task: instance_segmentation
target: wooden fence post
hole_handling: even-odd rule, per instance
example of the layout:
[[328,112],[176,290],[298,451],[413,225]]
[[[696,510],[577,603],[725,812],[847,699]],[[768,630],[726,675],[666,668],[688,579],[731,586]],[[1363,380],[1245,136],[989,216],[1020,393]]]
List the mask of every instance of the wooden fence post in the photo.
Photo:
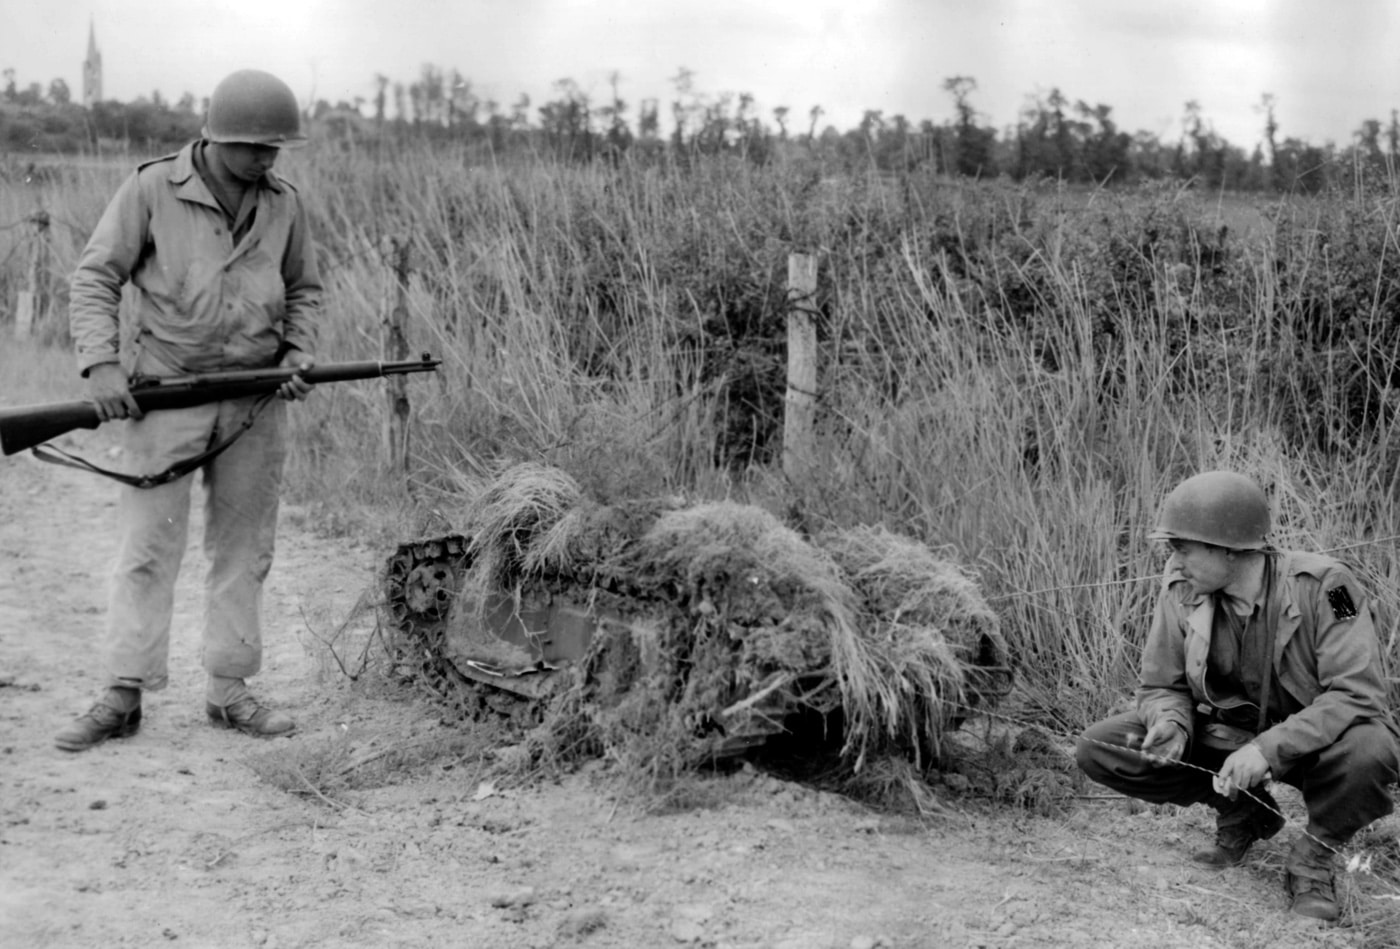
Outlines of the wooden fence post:
[[792,254],[788,260],[788,294],[789,310],[786,317],[788,362],[785,407],[783,451],[783,468],[785,476],[791,480],[799,480],[812,460],[817,391],[817,352],[815,323],[812,317],[817,286],[817,259],[814,255]]
[[[386,361],[405,361],[408,357],[408,346],[405,328],[408,312],[408,293],[410,281],[410,243],[406,240],[393,239],[393,263],[396,281],[394,304],[384,322],[381,344],[382,358]],[[396,374],[386,377],[386,390],[388,406],[383,433],[385,455],[392,470],[406,476],[408,472],[408,454],[410,406],[407,391],[407,375]]]
[[27,219],[36,226],[27,276],[28,289],[18,291],[14,334],[16,339],[25,339],[41,330],[49,305],[48,266],[48,239],[49,217],[47,212],[40,210]]

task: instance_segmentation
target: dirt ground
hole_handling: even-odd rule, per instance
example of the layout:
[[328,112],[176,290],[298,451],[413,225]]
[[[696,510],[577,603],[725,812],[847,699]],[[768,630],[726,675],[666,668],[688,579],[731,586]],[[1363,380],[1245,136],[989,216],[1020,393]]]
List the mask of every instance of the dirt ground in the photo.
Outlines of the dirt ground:
[[97,654],[113,540],[116,488],[110,482],[20,457],[0,460],[0,945],[9,947],[174,946],[217,947],[742,947],[835,949],[988,946],[1380,946],[1375,925],[1354,925],[1381,898],[1353,892],[1345,925],[1331,926],[1288,916],[1280,880],[1281,856],[1300,825],[1295,798],[1289,828],[1233,871],[1195,869],[1188,854],[1207,840],[1211,822],[1200,809],[1140,808],[1089,787],[1064,817],[1044,818],[953,800],[954,816],[921,824],[749,769],[707,780],[709,806],[652,815],[625,798],[602,767],[528,787],[495,786],[448,753],[334,794],[293,793],[260,775],[270,756],[306,763],[328,748],[375,749],[436,741],[449,750],[461,740],[417,694],[370,677],[354,683],[339,674],[316,638],[349,618],[388,552],[352,539],[317,536],[305,511],[286,507],[265,605],[266,662],[254,686],[265,700],[299,720],[293,737],[261,742],[205,723],[198,641],[203,566],[197,518],[177,602],[169,690],[147,695],[140,734],[76,755],[54,749],[51,736],[100,691]]

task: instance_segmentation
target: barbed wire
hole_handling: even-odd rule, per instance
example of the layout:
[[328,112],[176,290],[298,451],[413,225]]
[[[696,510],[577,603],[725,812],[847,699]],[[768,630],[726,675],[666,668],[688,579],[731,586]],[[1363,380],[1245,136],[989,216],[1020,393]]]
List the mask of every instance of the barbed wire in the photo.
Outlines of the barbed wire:
[[[1040,722],[1023,722],[1010,716],[981,707],[976,707],[950,701],[949,705],[966,711],[970,716],[979,716],[996,720],[1019,729],[1038,729],[1064,741],[1075,743],[1081,741],[1118,752],[1128,751],[1153,764],[1163,760],[1158,756],[1150,755],[1135,747],[1107,742],[1084,735],[1071,736],[1062,731],[1050,728]],[[1252,790],[1234,785],[1237,792],[1245,795],[1259,807],[1277,816],[1287,825],[1288,817],[1274,804],[1269,803]],[[1218,772],[1194,763],[1179,759],[1160,766],[1186,768],[1210,775],[1213,781],[1228,781]],[[1345,852],[1313,834],[1304,826],[1298,832],[1322,847],[1333,857],[1345,857]],[[1368,874],[1391,893],[1376,898],[1400,900],[1400,885],[1375,874]],[[1073,756],[1056,744],[1055,750],[1073,760]],[[1357,872],[1349,861],[1345,869],[1348,874]],[[1276,781],[1267,781],[1258,786],[1265,790],[1266,783],[1287,783]]]
[[1002,600],[1043,595],[1052,593],[1083,589],[1088,589],[1123,585],[1152,580],[1160,581],[1166,575],[1162,574],[1134,577],[1124,579],[1071,584],[1027,591],[1016,591],[986,598],[991,602]]
[[[1147,581],[1160,581],[1167,575],[1164,573],[1119,579],[1062,585],[1034,590],[1013,591],[986,598],[990,602],[1076,590],[1099,588],[1132,584]],[[1319,549],[1317,553],[1330,554],[1371,546],[1400,541],[1400,534]]]
[[0,260],[0,268],[6,267],[19,251],[22,245],[18,244],[13,245],[3,260]]
[[1400,541],[1400,535],[1390,535],[1382,538],[1370,539],[1349,544],[1322,549],[1319,553],[1332,553],[1385,543]]
[[34,216],[30,215],[16,220],[6,224],[0,224],[0,232],[11,230],[26,224],[34,223]]

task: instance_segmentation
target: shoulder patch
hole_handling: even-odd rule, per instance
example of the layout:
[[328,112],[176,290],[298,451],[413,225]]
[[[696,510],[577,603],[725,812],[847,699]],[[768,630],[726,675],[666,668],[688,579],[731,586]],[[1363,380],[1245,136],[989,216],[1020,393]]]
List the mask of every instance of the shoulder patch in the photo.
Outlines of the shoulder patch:
[[1327,591],[1327,598],[1335,619],[1343,620],[1357,616],[1357,610],[1354,602],[1346,586],[1340,585]]

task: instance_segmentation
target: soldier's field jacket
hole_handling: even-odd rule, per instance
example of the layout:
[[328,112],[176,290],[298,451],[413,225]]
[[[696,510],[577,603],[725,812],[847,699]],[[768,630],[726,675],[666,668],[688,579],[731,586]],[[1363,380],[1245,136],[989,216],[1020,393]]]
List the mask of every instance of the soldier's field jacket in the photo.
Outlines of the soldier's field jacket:
[[[1280,598],[1273,656],[1273,688],[1281,688],[1303,708],[1268,728],[1254,739],[1276,775],[1286,772],[1298,758],[1331,745],[1352,724],[1369,719],[1384,720],[1397,735],[1400,731],[1388,707],[1386,682],[1369,602],[1347,566],[1328,556],[1288,550],[1278,556],[1278,581],[1272,595]],[[1185,579],[1173,572],[1166,576],[1144,650],[1137,700],[1140,717],[1149,728],[1161,719],[1176,722],[1192,736],[1195,707],[1206,699],[1205,678],[1214,608],[1210,595],[1197,595]]]
[[119,361],[118,310],[125,282],[136,288],[132,316],[139,332],[138,345],[173,369],[187,372],[271,366],[288,347],[314,353],[316,322],[322,288],[302,199],[290,184],[269,170],[255,186],[251,228],[235,245],[226,216],[195,168],[193,143],[176,154],[144,164],[122,184],[99,221],[76,268],[71,285],[70,322],[82,374],[99,363]]

